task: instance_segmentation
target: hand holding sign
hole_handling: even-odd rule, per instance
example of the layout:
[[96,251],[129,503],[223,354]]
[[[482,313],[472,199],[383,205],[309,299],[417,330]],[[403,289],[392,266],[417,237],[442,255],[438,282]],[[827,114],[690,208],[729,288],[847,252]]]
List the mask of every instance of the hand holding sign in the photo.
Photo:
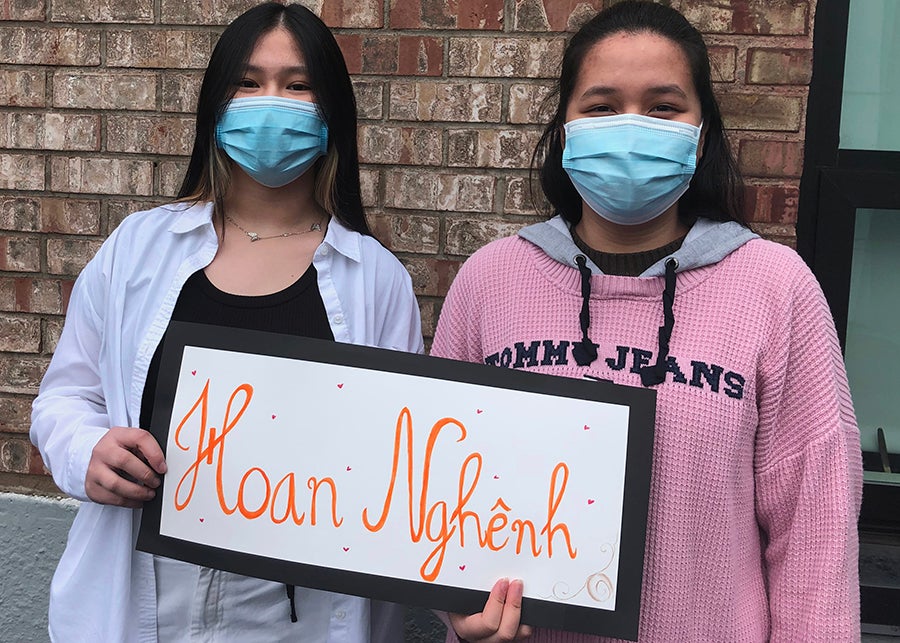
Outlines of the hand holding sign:
[[467,616],[460,614],[449,614],[450,623],[458,637],[472,643],[491,643],[524,639],[531,635],[532,627],[520,624],[522,600],[524,587],[521,580],[500,579],[494,584],[482,613]]
[[136,508],[155,496],[155,489],[161,484],[158,475],[166,473],[166,463],[160,446],[149,432],[137,428],[113,427],[100,439],[93,449],[85,480],[85,492],[90,499],[97,503]]

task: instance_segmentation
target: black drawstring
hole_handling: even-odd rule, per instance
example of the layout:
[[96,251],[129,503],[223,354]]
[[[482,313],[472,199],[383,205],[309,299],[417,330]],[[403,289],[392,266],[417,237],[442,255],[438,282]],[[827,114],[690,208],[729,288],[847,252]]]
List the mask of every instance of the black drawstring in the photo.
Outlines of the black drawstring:
[[665,285],[663,295],[663,302],[664,324],[659,329],[658,343],[659,343],[657,359],[654,365],[644,367],[640,373],[643,386],[648,387],[665,382],[667,361],[671,336],[674,324],[674,316],[673,309],[676,281],[676,270],[678,266],[677,259],[670,258],[665,261]]
[[587,366],[597,359],[597,345],[590,341],[588,334],[590,323],[590,311],[589,307],[591,290],[591,270],[587,267],[585,255],[578,255],[574,258],[581,277],[581,284],[582,306],[579,318],[582,336],[581,342],[575,342],[573,346],[573,356],[579,366]]
[[288,599],[290,603],[290,618],[292,623],[296,623],[298,620],[296,609],[295,600],[295,586],[290,584],[286,584],[285,586]]

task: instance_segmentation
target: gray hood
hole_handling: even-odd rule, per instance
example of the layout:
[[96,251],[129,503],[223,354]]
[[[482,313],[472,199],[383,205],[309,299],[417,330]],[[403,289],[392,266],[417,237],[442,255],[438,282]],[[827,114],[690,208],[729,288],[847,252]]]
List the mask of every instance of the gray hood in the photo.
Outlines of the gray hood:
[[[693,225],[681,246],[674,254],[655,263],[642,273],[639,277],[663,277],[665,273],[665,261],[672,256],[677,260],[676,272],[681,272],[717,263],[738,248],[758,236],[747,228],[735,222],[721,222],[700,218]],[[572,240],[568,224],[560,215],[549,220],[523,228],[518,235],[541,248],[548,256],[558,262],[576,269],[575,256],[585,256]],[[586,260],[592,274],[603,274],[601,270],[587,257]]]
[[[752,239],[757,238],[755,233],[735,222],[718,222],[701,218],[694,223],[681,246],[675,253],[656,262],[638,277],[664,277],[665,285],[662,294],[663,324],[659,329],[657,358],[654,364],[645,366],[640,373],[643,387],[653,386],[665,382],[670,339],[675,322],[674,303],[676,292],[676,273],[715,264]],[[582,303],[579,319],[582,339],[573,345],[573,356],[579,366],[588,366],[598,358],[597,345],[589,338],[590,316],[591,275],[603,273],[574,243],[567,222],[559,215],[548,221],[526,227],[519,232],[519,236],[541,248],[551,259],[577,270],[580,274]]]

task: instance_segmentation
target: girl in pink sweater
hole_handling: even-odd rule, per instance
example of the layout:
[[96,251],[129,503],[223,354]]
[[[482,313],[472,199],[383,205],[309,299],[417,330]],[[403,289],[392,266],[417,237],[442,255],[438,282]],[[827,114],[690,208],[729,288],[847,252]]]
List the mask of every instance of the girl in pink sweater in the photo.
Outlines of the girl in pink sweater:
[[[433,346],[433,355],[570,377],[589,375],[627,385],[653,387],[658,391],[652,478],[639,633],[641,642],[834,642],[860,639],[856,523],[861,494],[862,473],[858,434],[840,351],[829,310],[816,280],[793,250],[758,238],[741,221],[741,183],[725,137],[720,111],[713,94],[707,50],[699,33],[676,11],[660,5],[626,0],[597,15],[574,36],[565,53],[559,85],[559,106],[536,150],[542,186],[556,216],[482,248],[465,263],[447,296]],[[526,638],[535,642],[580,643],[609,640],[595,636],[531,628],[519,622],[523,583],[499,580],[481,615],[450,615],[449,641],[499,641]]]

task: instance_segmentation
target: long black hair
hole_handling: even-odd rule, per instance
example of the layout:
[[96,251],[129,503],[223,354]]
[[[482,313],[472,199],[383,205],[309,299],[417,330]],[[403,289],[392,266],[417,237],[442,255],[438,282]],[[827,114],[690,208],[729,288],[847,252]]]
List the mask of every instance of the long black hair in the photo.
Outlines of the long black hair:
[[624,0],[606,9],[582,26],[567,45],[555,94],[558,98],[557,110],[538,143],[532,158],[532,184],[535,172],[539,172],[541,188],[554,209],[573,225],[582,217],[582,200],[562,166],[563,146],[562,134],[567,108],[586,56],[595,44],[616,33],[652,33],[665,37],[679,46],[687,59],[694,85],[700,99],[705,137],[703,152],[689,188],[679,201],[679,217],[701,216],[716,220],[746,223],[743,211],[743,182],[729,147],[719,107],[713,91],[708,51],[701,35],[678,11],[669,7],[642,0]]
[[241,14],[223,32],[213,51],[203,79],[197,105],[195,140],[189,164],[177,198],[185,200],[213,200],[219,217],[223,214],[223,199],[230,178],[229,161],[216,146],[215,127],[227,104],[235,94],[254,47],[261,36],[276,28],[284,28],[290,33],[303,56],[319,112],[327,124],[329,133],[328,154],[316,163],[316,201],[327,211],[348,227],[361,233],[371,235],[361,202],[357,141],[357,112],[353,89],[343,56],[330,30],[314,13],[299,4],[285,5],[275,2],[265,2]]

